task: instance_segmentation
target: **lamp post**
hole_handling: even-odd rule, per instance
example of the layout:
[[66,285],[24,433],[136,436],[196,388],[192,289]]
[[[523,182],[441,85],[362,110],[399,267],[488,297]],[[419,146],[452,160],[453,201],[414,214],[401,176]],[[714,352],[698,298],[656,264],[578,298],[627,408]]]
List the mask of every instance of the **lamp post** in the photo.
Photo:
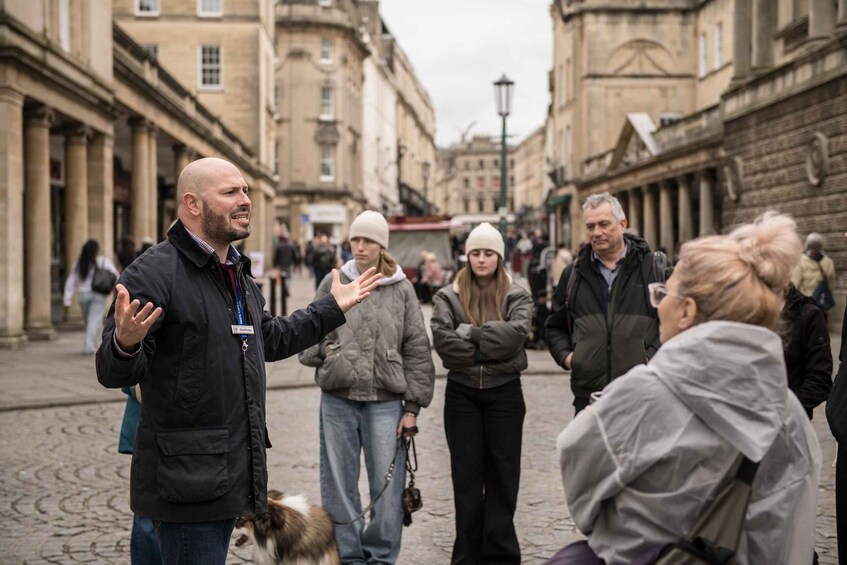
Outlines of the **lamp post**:
[[501,154],[501,165],[499,207],[500,224],[499,228],[504,240],[506,236],[506,217],[507,165],[506,130],[506,118],[510,114],[512,101],[512,95],[514,86],[514,82],[507,78],[505,73],[498,81],[494,82],[497,111],[502,119]]
[[425,215],[430,215],[430,206],[428,198],[428,180],[430,173],[430,165],[431,165],[429,161],[423,161],[421,167],[422,165],[423,189],[423,193],[425,205],[425,209],[424,211]]

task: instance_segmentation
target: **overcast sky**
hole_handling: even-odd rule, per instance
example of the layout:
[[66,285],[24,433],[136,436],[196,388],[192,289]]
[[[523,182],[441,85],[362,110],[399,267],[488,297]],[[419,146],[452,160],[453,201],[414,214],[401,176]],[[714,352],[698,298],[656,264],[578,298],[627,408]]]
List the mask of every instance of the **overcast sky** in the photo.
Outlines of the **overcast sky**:
[[436,143],[441,148],[459,141],[462,131],[475,121],[471,134],[501,135],[501,123],[496,111],[493,83],[504,73],[515,82],[513,109],[506,123],[511,143],[517,143],[544,123],[549,99],[547,88],[547,74],[552,63],[552,21],[549,14],[550,0],[381,0],[381,11],[386,25],[408,55],[419,78],[431,97],[436,117]]

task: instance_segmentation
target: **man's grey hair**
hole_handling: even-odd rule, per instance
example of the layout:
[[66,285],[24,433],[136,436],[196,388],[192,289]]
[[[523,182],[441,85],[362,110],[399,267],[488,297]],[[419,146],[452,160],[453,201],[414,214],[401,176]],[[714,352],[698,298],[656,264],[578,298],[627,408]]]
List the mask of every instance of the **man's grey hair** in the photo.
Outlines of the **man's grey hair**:
[[807,236],[805,240],[805,250],[822,251],[823,249],[823,245],[824,243],[823,238],[820,233],[814,232],[810,232]]
[[588,196],[582,207],[584,211],[597,208],[604,203],[608,203],[614,216],[619,222],[626,219],[626,217],[622,207],[618,199],[614,196],[607,192],[601,192],[603,193],[592,194]]

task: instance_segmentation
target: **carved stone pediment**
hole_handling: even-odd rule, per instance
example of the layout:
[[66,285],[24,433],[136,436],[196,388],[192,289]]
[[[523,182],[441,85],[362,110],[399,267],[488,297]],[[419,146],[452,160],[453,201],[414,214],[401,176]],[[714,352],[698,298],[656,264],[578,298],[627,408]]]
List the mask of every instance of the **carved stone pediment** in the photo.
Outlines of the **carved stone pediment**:
[[656,128],[649,116],[644,113],[630,113],[627,117],[609,163],[609,170],[628,167],[641,162],[651,159],[660,153],[660,148],[653,135]]
[[614,75],[669,75],[673,72],[674,66],[673,58],[669,51],[659,43],[648,39],[636,39],[627,42],[615,49],[609,58],[607,65],[607,72]]

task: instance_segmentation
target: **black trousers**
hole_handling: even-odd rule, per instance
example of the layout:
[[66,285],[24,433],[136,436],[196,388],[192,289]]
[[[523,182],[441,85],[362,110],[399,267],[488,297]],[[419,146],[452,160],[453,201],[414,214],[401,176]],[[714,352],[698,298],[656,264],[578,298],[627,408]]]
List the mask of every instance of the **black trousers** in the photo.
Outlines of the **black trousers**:
[[522,429],[526,410],[519,378],[492,389],[477,389],[465,386],[448,379],[445,400],[445,428],[450,454],[456,516],[456,534],[451,564],[521,564],[520,549],[513,520],[516,507],[520,480]]
[[837,547],[839,557],[838,562],[843,564],[847,564],[847,448],[839,443],[838,448],[835,478]]

